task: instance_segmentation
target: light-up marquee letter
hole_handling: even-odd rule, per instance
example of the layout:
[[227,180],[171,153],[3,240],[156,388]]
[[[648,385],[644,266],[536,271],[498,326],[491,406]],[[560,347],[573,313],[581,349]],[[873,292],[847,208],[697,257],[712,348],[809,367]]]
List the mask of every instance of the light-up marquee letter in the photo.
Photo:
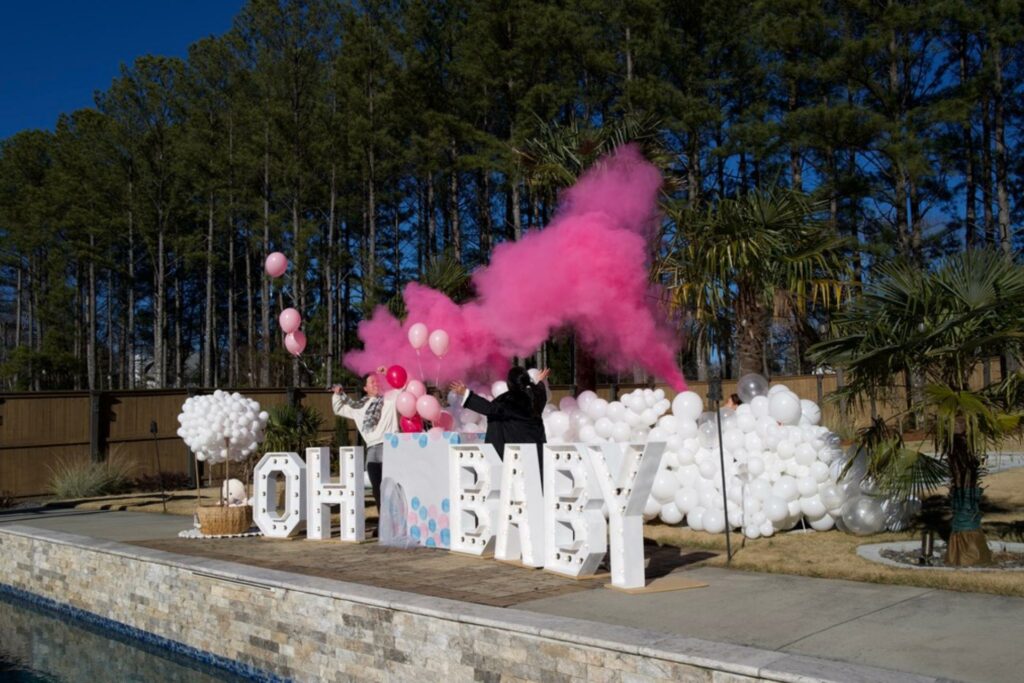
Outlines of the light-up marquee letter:
[[330,449],[326,447],[311,447],[306,449],[306,468],[308,476],[307,495],[307,538],[316,540],[331,539],[331,512],[334,507],[340,508],[340,537],[342,541],[359,542],[365,540],[365,525],[363,447],[344,447],[339,449],[339,478],[335,482],[330,479]]
[[[273,538],[286,538],[301,530],[306,518],[306,465],[295,453],[273,452],[264,455],[254,470],[254,521],[265,536]],[[284,510],[281,516],[277,514],[278,489],[277,474],[284,476]]]
[[601,509],[603,502],[600,489],[589,462],[589,454],[586,446],[580,444],[544,445],[544,490],[546,514],[545,525],[545,570],[574,577],[593,575],[607,551],[607,525]]
[[451,506],[450,526],[452,551],[481,556],[493,552],[496,515],[498,511],[499,480],[502,464],[493,446],[486,444],[473,445],[453,445],[449,447],[449,487]]
[[497,539],[494,553],[495,559],[506,561],[517,561],[529,567],[544,567],[544,521],[543,498],[537,449],[535,444],[505,445],[505,456],[502,470],[500,503],[497,526]]
[[645,444],[603,444],[599,447],[590,447],[592,469],[608,507],[610,527],[609,532],[610,538],[612,585],[623,588],[641,588],[645,586],[645,569],[643,545],[643,510],[653,484],[665,447],[665,443],[653,442]]

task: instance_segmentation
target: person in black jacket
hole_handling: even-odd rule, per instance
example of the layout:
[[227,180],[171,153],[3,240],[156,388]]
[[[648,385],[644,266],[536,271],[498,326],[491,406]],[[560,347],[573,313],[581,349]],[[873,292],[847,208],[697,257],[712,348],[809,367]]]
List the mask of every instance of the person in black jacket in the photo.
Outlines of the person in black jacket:
[[539,374],[537,384],[532,381],[527,370],[514,365],[510,370],[507,377],[508,390],[491,402],[468,390],[463,382],[454,382],[449,389],[463,398],[463,407],[474,411],[487,417],[486,442],[493,445],[499,457],[503,458],[505,444],[518,444],[533,443],[537,445],[538,459],[542,456],[543,445],[546,441],[542,412],[547,399],[546,389],[542,383],[550,371],[546,369]]

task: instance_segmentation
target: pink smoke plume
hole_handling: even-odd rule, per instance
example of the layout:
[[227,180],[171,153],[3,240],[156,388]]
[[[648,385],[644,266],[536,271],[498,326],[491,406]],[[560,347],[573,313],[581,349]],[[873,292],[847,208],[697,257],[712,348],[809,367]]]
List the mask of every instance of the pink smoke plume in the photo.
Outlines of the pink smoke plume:
[[[490,381],[504,374],[513,356],[525,357],[533,353],[552,333],[568,327],[575,331],[579,342],[613,371],[639,366],[681,391],[687,385],[674,359],[679,343],[659,306],[659,291],[648,282],[649,244],[657,218],[657,197],[662,177],[634,145],[626,145],[596,165],[563,195],[561,208],[549,226],[518,241],[503,243],[494,250],[490,265],[476,271],[472,278],[477,298],[458,306],[442,293],[413,282],[402,291],[408,314],[403,324],[381,306],[357,330],[365,349],[346,354],[345,365],[362,375],[381,365],[402,364],[412,375],[444,381],[455,379]],[[431,330],[442,328],[450,334],[450,350],[440,363],[425,346],[418,357],[407,338],[409,327],[421,321]]]

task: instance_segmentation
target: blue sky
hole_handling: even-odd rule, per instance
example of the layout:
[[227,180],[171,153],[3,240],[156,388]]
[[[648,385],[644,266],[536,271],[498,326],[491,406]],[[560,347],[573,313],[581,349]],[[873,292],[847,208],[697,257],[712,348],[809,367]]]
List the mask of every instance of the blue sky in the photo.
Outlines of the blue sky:
[[119,72],[120,65],[145,54],[184,56],[190,44],[205,36],[222,34],[230,28],[233,17],[244,4],[243,0],[15,0],[4,5],[0,29],[0,140],[29,127],[52,129],[60,113],[92,106],[95,91],[106,89]]

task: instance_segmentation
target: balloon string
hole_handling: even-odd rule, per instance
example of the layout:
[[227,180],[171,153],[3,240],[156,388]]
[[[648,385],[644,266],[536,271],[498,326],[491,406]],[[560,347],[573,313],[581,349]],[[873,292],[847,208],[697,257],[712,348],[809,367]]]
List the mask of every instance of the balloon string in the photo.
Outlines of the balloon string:
[[419,371],[420,381],[425,383],[426,382],[422,366],[422,362],[419,348],[415,349],[417,357],[417,362],[419,367]]

